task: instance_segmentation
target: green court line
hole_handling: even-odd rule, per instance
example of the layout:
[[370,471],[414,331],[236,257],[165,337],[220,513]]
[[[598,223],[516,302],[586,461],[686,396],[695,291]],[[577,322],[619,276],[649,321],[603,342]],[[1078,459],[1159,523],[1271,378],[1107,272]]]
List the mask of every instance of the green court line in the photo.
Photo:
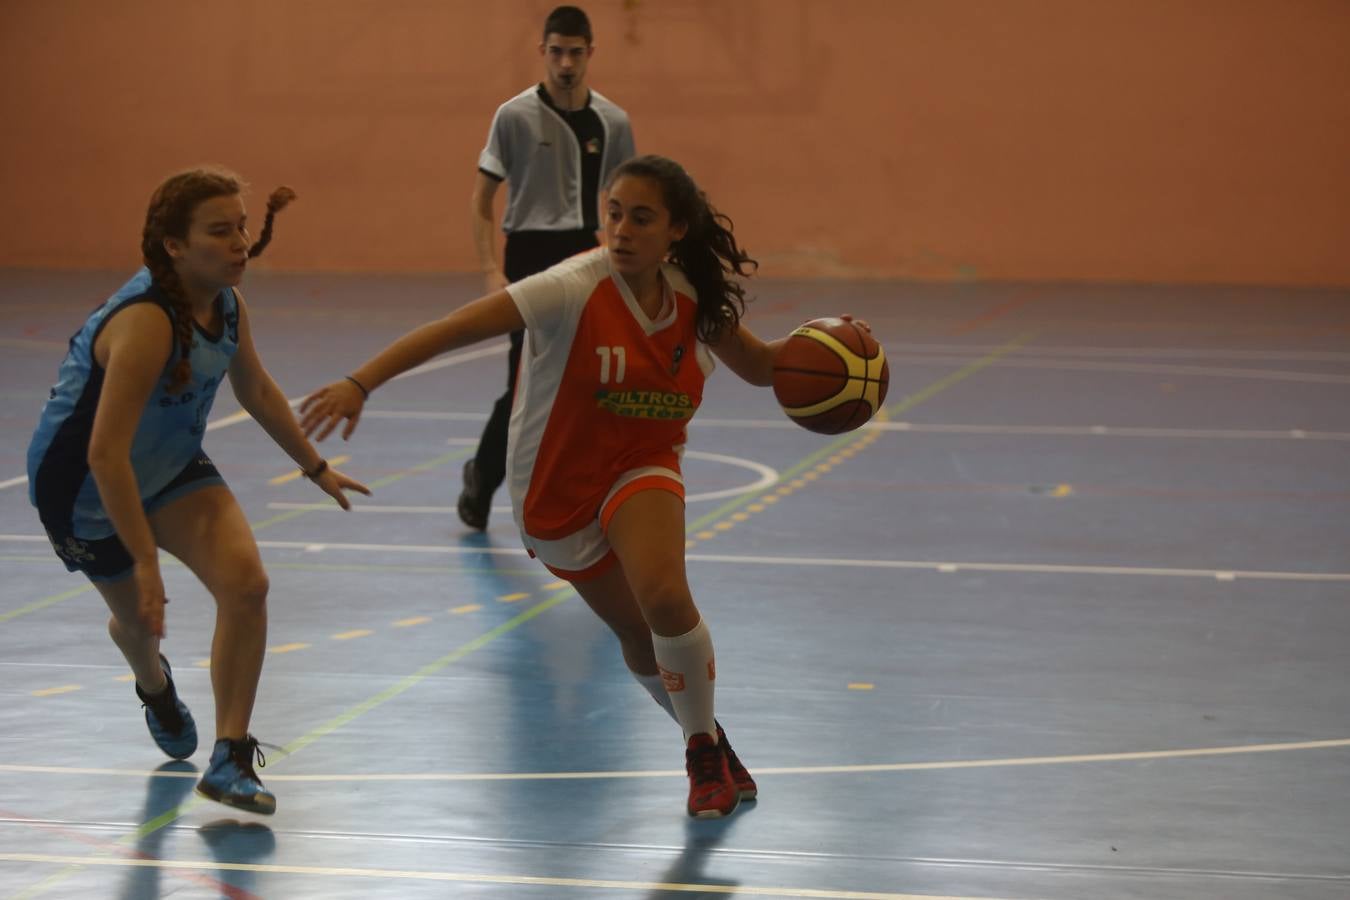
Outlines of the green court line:
[[[380,479],[371,483],[370,487],[375,488],[382,487],[396,482],[412,474],[427,471],[465,457],[473,450],[460,448]],[[0,614],[0,624],[4,623],[95,589],[88,582],[82,587],[38,600],[17,609]],[[308,514],[314,510],[290,510],[250,525],[253,532]]]
[[400,695],[440,671],[575,595],[571,585],[553,590],[553,595],[442,657],[424,666],[385,690],[361,703],[285,746],[281,752],[288,756],[354,720],[361,715]]
[[[570,586],[560,589],[551,597],[465,644],[295,740],[282,748],[283,759],[407,691],[432,675],[569,598],[575,593]],[[975,374],[1034,337],[1035,332],[1027,332],[957,371],[884,409],[888,417],[907,411],[949,387]],[[169,825],[206,800],[194,797],[144,824],[118,843],[134,843]],[[837,437],[781,474],[776,485],[807,469],[857,438],[857,434],[850,433]],[[742,495],[690,524],[687,530],[695,531],[768,493],[770,488],[757,493]],[[392,483],[414,472],[427,470],[465,456],[470,452],[462,448],[372,483],[372,489]],[[35,896],[47,887],[74,874],[82,867],[74,866],[64,873],[56,873],[18,896],[24,898]],[[307,510],[292,510],[255,525],[254,530],[312,512]]]
[[265,564],[268,570],[288,570],[322,572],[383,573],[444,575],[449,574],[479,574],[544,577],[551,581],[557,581],[557,576],[537,566],[516,569],[491,567],[471,567],[400,565],[359,564],[289,563],[270,561]]
[[[0,614],[0,624],[39,610],[71,598],[94,590],[93,585],[87,582],[83,586],[35,601],[17,609]],[[51,560],[45,560],[49,565]]]
[[[287,758],[313,743],[350,723],[364,714],[401,695],[433,675],[575,595],[573,589],[569,586],[553,590],[553,595],[421,668],[392,685],[297,738],[281,748],[281,759]],[[144,824],[125,840],[138,840],[171,823],[196,806],[209,801],[194,797]]]
[[[728,514],[761,498],[771,492],[774,488],[813,466],[820,460],[829,457],[859,437],[855,431],[837,437],[780,474],[778,481],[758,492],[740,495],[687,525],[687,532],[696,532],[723,518]],[[883,409],[883,414],[889,418],[910,410],[944,390],[970,377],[1034,338],[1037,332],[1026,332],[964,367],[904,398],[896,404]]]
[[[362,715],[401,695],[433,675],[575,595],[571,585],[554,589],[551,596],[434,661],[423,666],[415,672],[315,728],[281,748],[281,759],[285,759],[311,744],[350,723]],[[132,845],[178,820],[197,806],[211,802],[194,796],[183,803],[142,824],[135,831],[115,842],[120,845]],[[67,869],[53,874],[15,896],[15,900],[35,897],[78,872],[83,866],[73,865]]]
[[402,471],[371,482],[369,486],[373,489],[388,485],[407,477],[412,474],[429,471],[450,462],[464,458],[476,452],[476,448],[461,448],[441,455],[425,462],[414,465]]
[[274,525],[297,518],[313,511],[301,509],[283,512],[271,517],[255,523],[250,523],[250,527],[252,531],[256,532]]
[[[285,570],[315,572],[392,573],[430,574],[434,575],[455,574],[484,574],[546,577],[550,581],[557,580],[557,576],[533,566],[525,568],[509,568],[478,566],[436,566],[401,564],[323,563],[296,563],[271,560],[266,562],[267,570]],[[52,561],[48,555],[23,557],[0,555],[0,562],[24,563],[49,568]],[[170,557],[162,561],[161,566],[172,568],[184,568],[182,563]],[[17,615],[20,611],[16,610],[6,615]]]
[[[428,472],[447,463],[452,463],[469,455],[475,449],[462,447],[441,455],[407,468],[403,471],[388,475],[366,485],[373,491],[421,472]],[[256,533],[270,525],[277,525],[316,511],[307,509],[303,510],[288,510],[250,525]]]

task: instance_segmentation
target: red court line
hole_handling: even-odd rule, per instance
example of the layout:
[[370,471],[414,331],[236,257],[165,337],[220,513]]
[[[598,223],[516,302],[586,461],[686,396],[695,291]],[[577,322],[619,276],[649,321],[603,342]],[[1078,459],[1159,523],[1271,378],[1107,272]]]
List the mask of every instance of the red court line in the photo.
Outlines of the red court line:
[[1037,292],[1030,289],[1020,289],[1008,300],[991,308],[978,316],[957,325],[948,333],[954,335],[965,334],[975,330],[1002,316],[1027,304],[1037,298]]
[[[152,861],[161,861],[159,858],[127,846],[70,830],[48,823],[37,821],[5,809],[0,809],[0,816],[24,823],[36,828],[54,833],[66,838],[129,858]],[[181,879],[197,883],[217,891],[228,900],[263,900],[261,896],[206,875],[187,872],[167,866],[162,871]]]

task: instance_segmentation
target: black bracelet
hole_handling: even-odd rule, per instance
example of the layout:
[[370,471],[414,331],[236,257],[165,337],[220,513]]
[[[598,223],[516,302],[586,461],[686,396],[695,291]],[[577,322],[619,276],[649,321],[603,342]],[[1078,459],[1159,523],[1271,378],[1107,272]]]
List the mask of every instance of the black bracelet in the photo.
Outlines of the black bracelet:
[[309,480],[314,481],[328,470],[328,463],[326,459],[321,459],[312,471],[307,471],[301,466],[301,473]]
[[350,375],[345,375],[344,378],[356,386],[361,392],[363,396],[363,400],[368,400],[370,395],[368,390],[356,379]]

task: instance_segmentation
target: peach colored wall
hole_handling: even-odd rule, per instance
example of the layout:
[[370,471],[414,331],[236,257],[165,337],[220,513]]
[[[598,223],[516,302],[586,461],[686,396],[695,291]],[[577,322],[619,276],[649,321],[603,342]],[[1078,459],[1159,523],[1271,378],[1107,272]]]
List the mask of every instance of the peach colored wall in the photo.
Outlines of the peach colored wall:
[[[664,153],[683,161],[729,214],[768,275],[1350,284],[1350,1],[1328,0],[591,0],[597,43],[591,83],[631,111],[640,150]],[[552,3],[529,0],[240,0],[224,4],[171,0],[1,0],[0,15],[2,266],[124,267],[134,263],[144,203],[161,176],[189,164],[217,160],[243,173],[261,194],[280,181],[296,186],[302,201],[286,212],[266,264],[279,269],[417,271],[474,269],[466,208],[476,159],[495,106],[538,78],[537,30]]]

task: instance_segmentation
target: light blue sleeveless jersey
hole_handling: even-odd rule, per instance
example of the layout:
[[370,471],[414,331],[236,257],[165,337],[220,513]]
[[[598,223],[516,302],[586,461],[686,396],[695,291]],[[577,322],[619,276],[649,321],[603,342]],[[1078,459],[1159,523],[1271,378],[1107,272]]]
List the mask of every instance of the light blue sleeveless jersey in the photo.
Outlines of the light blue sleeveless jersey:
[[[114,535],[114,529],[105,512],[87,464],[88,445],[105,372],[93,358],[93,345],[102,327],[113,314],[136,302],[155,302],[174,319],[175,315],[166,298],[153,286],[149,271],[143,268],[91,315],[79,332],[74,335],[27,452],[30,498],[45,521],[69,521],[78,537],[92,540]],[[238,345],[238,303],[233,290],[225,289],[217,297],[224,325],[220,335],[214,339],[194,323],[194,342],[190,353],[191,381],[174,395],[167,392],[168,376],[180,353],[176,340],[173,354],[141,415],[130,452],[143,502],[165,488],[200,452],[206,421],[219,386]]]

